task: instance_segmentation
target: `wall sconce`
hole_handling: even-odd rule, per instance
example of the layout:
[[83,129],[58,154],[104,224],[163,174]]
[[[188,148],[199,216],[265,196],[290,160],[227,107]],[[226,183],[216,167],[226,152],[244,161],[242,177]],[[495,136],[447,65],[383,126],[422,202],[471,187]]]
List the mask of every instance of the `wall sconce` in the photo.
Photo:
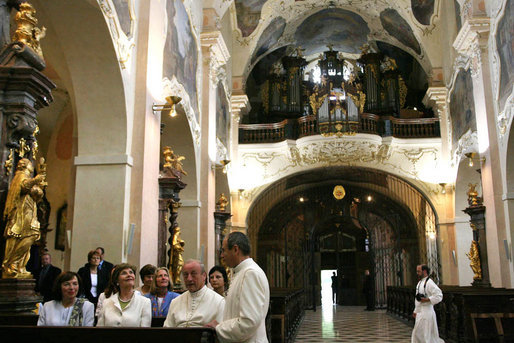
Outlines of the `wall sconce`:
[[478,154],[474,152],[470,152],[465,154],[466,158],[468,158],[468,165],[469,167],[473,167],[474,165],[474,160],[479,159],[477,160],[481,162],[481,164],[485,163],[485,157],[478,157]]
[[439,185],[441,188],[441,194],[446,194],[446,185],[448,184],[444,183],[439,183]]
[[175,110],[175,105],[179,103],[182,99],[181,97],[175,96],[169,96],[164,99],[166,99],[166,103],[162,105],[159,105],[153,104],[152,109],[153,113],[158,112],[168,112],[169,116],[174,118],[177,114]]
[[212,164],[211,167],[212,170],[222,170],[222,171],[225,175],[227,172],[227,168],[226,166],[232,161],[224,159],[226,160],[221,160],[219,164]]

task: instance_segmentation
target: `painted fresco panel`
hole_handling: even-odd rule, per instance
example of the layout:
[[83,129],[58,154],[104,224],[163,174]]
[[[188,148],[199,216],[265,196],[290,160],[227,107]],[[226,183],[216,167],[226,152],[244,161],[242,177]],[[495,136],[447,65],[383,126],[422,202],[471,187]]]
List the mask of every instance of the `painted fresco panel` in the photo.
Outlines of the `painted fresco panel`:
[[501,112],[504,109],[505,103],[512,92],[514,79],[514,54],[513,50],[514,46],[514,1],[507,1],[505,11],[503,17],[499,23],[496,35],[496,41],[498,52],[500,59],[500,76],[499,99],[499,106]]
[[434,12],[434,6],[435,0],[411,0],[411,7],[414,15],[418,22],[424,25],[430,25],[430,20]]
[[404,20],[397,11],[393,9],[386,9],[380,13],[380,19],[383,27],[389,34],[408,47],[414,50],[417,54],[421,54],[421,49],[419,44],[411,28],[405,19]]
[[458,74],[450,98],[450,113],[452,125],[452,146],[455,148],[459,140],[462,136],[469,128],[472,131],[476,131],[476,122],[474,102],[472,80],[470,71],[461,69]]
[[216,114],[216,134],[219,140],[228,148],[229,128],[229,106],[224,88],[222,83],[218,83],[217,88]]
[[242,33],[243,37],[249,36],[256,28],[260,20],[261,12],[263,6],[267,0],[235,0],[237,19],[238,26]]
[[457,29],[459,32],[462,26],[461,14],[460,9],[460,5],[458,1],[456,0],[454,0],[455,15],[456,21]]
[[193,34],[188,14],[181,0],[168,0],[166,7],[169,20],[164,51],[163,76],[171,80],[174,75],[178,81],[183,85],[191,100],[191,105],[198,121],[199,115],[198,110],[197,87],[196,72],[197,74],[198,54],[196,40]]
[[258,41],[256,50],[252,59],[252,63],[260,56],[265,53],[276,44],[282,35],[286,26],[286,19],[280,17],[273,19],[273,20],[263,32]]
[[129,0],[113,0],[113,4],[116,10],[116,11],[120,25],[122,29],[126,36],[129,36],[131,32],[130,33],[131,27],[131,20],[129,6]]
[[339,9],[326,9],[318,12],[305,19],[297,29],[295,36],[296,40],[306,49],[305,55],[321,52],[327,50],[326,44],[334,44],[334,50],[350,53],[360,53],[359,47],[367,42],[367,36],[370,32],[368,25],[358,14],[350,11]]

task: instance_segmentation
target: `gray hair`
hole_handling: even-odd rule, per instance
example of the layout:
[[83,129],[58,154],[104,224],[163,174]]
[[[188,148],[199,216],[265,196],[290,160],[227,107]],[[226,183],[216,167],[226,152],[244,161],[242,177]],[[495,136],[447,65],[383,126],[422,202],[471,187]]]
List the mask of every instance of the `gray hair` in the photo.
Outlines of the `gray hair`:
[[185,261],[184,266],[191,263],[196,263],[200,265],[201,269],[201,274],[206,273],[205,266],[200,260],[194,259],[189,259]]
[[250,242],[248,238],[245,234],[241,232],[235,231],[236,232],[232,232],[228,235],[227,242],[228,249],[232,249],[234,245],[237,245],[245,257],[250,255]]

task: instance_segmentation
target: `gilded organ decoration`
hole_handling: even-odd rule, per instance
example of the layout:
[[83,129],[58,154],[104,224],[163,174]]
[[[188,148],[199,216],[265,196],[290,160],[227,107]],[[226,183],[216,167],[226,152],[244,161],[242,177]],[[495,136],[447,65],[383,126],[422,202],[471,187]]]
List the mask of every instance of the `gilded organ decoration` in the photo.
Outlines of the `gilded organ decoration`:
[[[32,278],[32,274],[25,269],[30,256],[30,248],[40,237],[40,224],[37,217],[37,203],[43,198],[44,192],[46,173],[41,173],[34,177],[32,177],[34,170],[32,163],[27,158],[23,158],[18,161],[15,175],[11,183],[7,197],[4,213],[4,219],[6,223],[4,234],[5,242],[5,250],[4,259],[2,265],[2,278]],[[45,166],[42,170],[46,170]]]

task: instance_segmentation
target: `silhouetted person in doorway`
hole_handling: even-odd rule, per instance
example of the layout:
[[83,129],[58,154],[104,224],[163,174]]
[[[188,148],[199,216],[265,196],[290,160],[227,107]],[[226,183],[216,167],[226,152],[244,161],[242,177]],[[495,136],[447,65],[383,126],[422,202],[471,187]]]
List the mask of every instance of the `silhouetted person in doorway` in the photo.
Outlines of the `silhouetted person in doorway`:
[[365,310],[368,311],[374,311],[374,304],[373,283],[373,279],[368,269],[365,269],[365,274],[363,286],[363,293],[365,294],[366,300],[366,306]]
[[337,277],[335,272],[334,271],[332,277],[331,275],[332,283],[332,295],[333,303],[336,304],[337,304],[337,296],[338,286]]

